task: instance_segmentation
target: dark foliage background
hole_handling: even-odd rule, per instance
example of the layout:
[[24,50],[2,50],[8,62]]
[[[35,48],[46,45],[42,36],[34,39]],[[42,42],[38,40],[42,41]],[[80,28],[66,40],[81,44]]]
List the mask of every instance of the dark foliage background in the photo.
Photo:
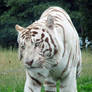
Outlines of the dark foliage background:
[[50,6],[59,6],[66,10],[70,16],[79,34],[79,36],[83,37],[84,40],[87,35],[90,41],[91,39],[92,41],[92,8],[91,10],[92,6],[92,0],[0,0],[0,45],[3,47],[7,47],[7,48],[11,46],[12,47],[16,47],[17,45],[17,33],[15,29],[15,25],[18,24],[25,27],[29,25],[34,21],[38,19],[39,19],[40,16],[44,10]]

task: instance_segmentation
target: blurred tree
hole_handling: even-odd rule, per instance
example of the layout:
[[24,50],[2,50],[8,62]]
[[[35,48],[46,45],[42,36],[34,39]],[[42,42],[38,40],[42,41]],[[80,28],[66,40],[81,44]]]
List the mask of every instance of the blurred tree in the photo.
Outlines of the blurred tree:
[[63,8],[67,11],[71,18],[80,36],[84,37],[84,39],[87,35],[92,41],[91,35],[92,37],[92,31],[91,27],[92,19],[92,9],[91,11],[92,0],[52,0],[54,1],[50,0],[0,0],[0,45],[4,46],[2,47],[7,47],[12,46],[12,47],[16,46],[17,42],[16,43],[17,36],[17,32],[15,30],[15,25],[18,24],[25,27],[29,25],[34,21],[38,19],[39,19],[40,16],[44,10],[50,6],[59,6]]
[[83,32],[82,34],[84,38],[87,36],[88,36],[89,40],[92,40],[92,8],[91,10],[92,6],[92,0],[79,0],[79,4],[80,12],[82,13],[81,24],[81,28]]

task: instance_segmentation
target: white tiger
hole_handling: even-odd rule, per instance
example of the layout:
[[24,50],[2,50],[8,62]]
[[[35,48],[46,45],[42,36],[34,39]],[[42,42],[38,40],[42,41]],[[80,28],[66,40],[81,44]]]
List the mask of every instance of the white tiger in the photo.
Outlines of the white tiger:
[[76,30],[72,23],[72,22],[69,16],[62,8],[58,7],[51,7],[44,11],[39,20],[36,21],[32,24],[25,28],[22,27],[18,25],[16,25],[16,29],[19,33],[18,37],[19,49],[19,56],[20,60],[22,60],[26,69],[26,80],[24,90],[24,92],[39,92],[41,91],[41,87],[43,84],[45,88],[45,92],[56,92],[56,83],[59,79],[60,81],[60,92],[77,92],[76,78],[76,74],[78,76],[81,70],[81,53],[79,43],[79,38]]

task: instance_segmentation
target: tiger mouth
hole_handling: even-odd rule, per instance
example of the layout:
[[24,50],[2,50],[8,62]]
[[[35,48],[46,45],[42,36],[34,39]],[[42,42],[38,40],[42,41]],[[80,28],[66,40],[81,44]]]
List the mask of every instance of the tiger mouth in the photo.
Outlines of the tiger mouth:
[[32,69],[40,68],[44,68],[39,66],[38,67],[36,66],[31,66],[33,67],[29,67]]
[[36,63],[38,64],[33,64],[33,60],[32,62],[27,62],[23,65],[28,69],[32,69],[43,68],[42,64]]
[[35,69],[42,68],[44,67],[38,66],[31,66],[27,64],[23,65],[26,67],[24,68],[31,69]]

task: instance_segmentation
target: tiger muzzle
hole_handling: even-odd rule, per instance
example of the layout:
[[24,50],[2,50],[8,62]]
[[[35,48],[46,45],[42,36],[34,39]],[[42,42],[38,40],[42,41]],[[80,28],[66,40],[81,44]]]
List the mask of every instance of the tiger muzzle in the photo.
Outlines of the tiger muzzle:
[[32,66],[33,62],[33,60],[29,61],[31,62],[26,62],[27,65]]

